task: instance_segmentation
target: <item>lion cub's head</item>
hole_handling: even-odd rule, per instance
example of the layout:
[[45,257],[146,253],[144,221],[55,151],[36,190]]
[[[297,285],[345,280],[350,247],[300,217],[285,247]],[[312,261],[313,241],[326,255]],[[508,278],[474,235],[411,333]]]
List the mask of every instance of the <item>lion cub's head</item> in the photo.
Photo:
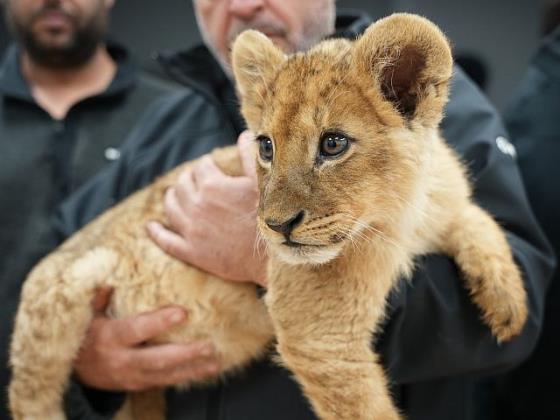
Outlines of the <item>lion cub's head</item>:
[[452,71],[452,58],[447,40],[437,27],[424,18],[403,14],[396,14],[374,23],[358,41],[335,40],[325,41],[308,52],[286,56],[264,35],[255,31],[246,31],[238,37],[233,48],[233,67],[242,103],[242,112],[250,129],[256,133],[259,145],[258,168],[260,199],[258,214],[259,228],[274,252],[289,263],[323,263],[337,256],[346,245],[376,230],[382,235],[404,220],[406,211],[417,199],[431,141],[436,135],[448,94],[448,84]]

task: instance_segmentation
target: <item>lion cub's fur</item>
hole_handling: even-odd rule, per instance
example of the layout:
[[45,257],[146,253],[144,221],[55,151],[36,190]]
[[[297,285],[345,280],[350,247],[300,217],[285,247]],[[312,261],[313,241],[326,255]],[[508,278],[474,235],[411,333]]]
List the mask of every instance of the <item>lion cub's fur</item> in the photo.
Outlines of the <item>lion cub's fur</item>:
[[[242,102],[242,111],[251,130],[272,140],[274,152],[272,163],[259,159],[259,227],[270,248],[269,287],[266,297],[269,317],[253,286],[227,283],[170,259],[148,240],[143,229],[149,219],[162,218],[162,193],[175,179],[178,169],[133,196],[86,227],[38,265],[25,283],[12,344],[11,361],[14,375],[10,388],[11,409],[15,419],[62,419],[61,398],[74,359],[92,316],[89,303],[97,286],[107,283],[115,287],[110,314],[120,317],[174,303],[184,306],[190,313],[188,327],[177,330],[160,340],[210,339],[216,344],[225,371],[242,365],[262,353],[275,331],[281,361],[292,371],[321,419],[396,419],[400,417],[388,394],[386,378],[371,347],[372,335],[383,316],[386,297],[401,276],[410,274],[415,256],[440,251],[453,257],[464,274],[464,284],[497,339],[506,340],[519,333],[527,316],[525,291],[503,232],[487,213],[472,203],[464,167],[438,134],[453,65],[447,40],[432,23],[411,15],[393,15],[374,24],[358,41],[328,40],[308,52],[286,57],[263,35],[250,30],[239,37],[233,48],[233,65]],[[349,150],[336,159],[317,159],[321,134],[335,131],[351,139]],[[215,160],[230,174],[241,173],[235,149],[215,152]],[[283,222],[302,212],[303,217],[288,237],[269,228],[270,221]],[[128,415],[152,419],[162,415],[145,408],[134,410],[135,400],[128,402]],[[288,247],[286,239],[306,245]]]
[[[188,310],[188,328],[177,328],[157,341],[179,341],[208,340],[214,343],[218,352],[223,372],[240,367],[262,354],[274,335],[265,306],[252,285],[227,282],[170,258],[148,238],[145,230],[147,221],[163,218],[163,196],[167,188],[173,184],[178,174],[189,163],[179,167],[105,213],[72,237],[35,267],[24,284],[12,342],[10,362],[13,370],[13,378],[10,385],[10,406],[14,419],[62,419],[61,398],[71,372],[72,365],[93,315],[90,303],[99,286],[108,285],[115,287],[108,313],[113,317],[120,318],[172,304],[182,306]],[[236,148],[214,151],[214,159],[226,173],[239,176],[242,172]],[[141,418],[148,420],[162,418],[143,409]]]

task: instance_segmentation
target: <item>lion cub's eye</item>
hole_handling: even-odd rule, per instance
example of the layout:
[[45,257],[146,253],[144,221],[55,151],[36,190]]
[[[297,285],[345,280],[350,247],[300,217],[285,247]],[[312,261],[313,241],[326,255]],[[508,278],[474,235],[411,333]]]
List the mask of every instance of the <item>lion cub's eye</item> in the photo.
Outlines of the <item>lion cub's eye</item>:
[[346,136],[342,134],[338,133],[327,133],[322,136],[320,143],[320,154],[324,157],[335,157],[345,152],[348,148],[349,142]]
[[272,160],[273,156],[273,144],[271,139],[265,136],[260,136],[256,138],[259,143],[259,151],[260,157],[263,161],[267,162]]

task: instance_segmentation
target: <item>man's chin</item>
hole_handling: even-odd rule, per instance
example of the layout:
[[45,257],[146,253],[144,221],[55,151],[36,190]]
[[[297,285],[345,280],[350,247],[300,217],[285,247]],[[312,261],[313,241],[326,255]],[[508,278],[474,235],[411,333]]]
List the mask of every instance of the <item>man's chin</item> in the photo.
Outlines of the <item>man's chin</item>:
[[314,265],[319,265],[327,263],[338,256],[342,249],[342,245],[330,245],[326,246],[306,245],[301,245],[296,247],[283,244],[275,244],[270,246],[271,251],[281,260],[286,263],[292,265],[301,265],[305,264]]
[[30,29],[29,36],[31,36],[36,44],[44,46],[46,48],[67,48],[73,41],[75,37],[75,29],[71,22],[59,22],[58,24],[54,24],[47,21],[45,22],[40,20]]
[[97,48],[97,40],[88,40],[88,42],[78,43],[72,34],[64,34],[43,34],[32,39],[28,39],[23,45],[27,53],[33,61],[48,67],[57,68],[64,68],[79,67],[85,64],[94,55]]

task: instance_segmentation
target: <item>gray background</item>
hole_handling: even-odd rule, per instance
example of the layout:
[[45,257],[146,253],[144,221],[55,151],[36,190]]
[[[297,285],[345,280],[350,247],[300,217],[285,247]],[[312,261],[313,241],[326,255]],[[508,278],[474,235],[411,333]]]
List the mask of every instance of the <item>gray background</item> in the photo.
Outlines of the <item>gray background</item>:
[[[452,41],[455,53],[474,53],[485,60],[490,72],[488,94],[500,110],[504,108],[538,44],[540,28],[540,21],[546,0],[338,0],[338,7],[361,9],[376,17],[380,17],[394,11],[411,11],[422,14],[440,25]],[[170,48],[186,48],[200,41],[193,14],[191,0],[117,0],[112,17],[111,31],[114,37],[129,46],[141,62],[147,62],[154,51]],[[2,20],[0,27],[0,51],[8,43],[8,37]]]

